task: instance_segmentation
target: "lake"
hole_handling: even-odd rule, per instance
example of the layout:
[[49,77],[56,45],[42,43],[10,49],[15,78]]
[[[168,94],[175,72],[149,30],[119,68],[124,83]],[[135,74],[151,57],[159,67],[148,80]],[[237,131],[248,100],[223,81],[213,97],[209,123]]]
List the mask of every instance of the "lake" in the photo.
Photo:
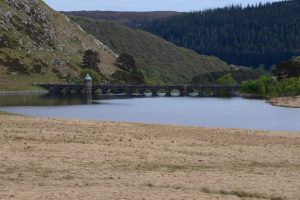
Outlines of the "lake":
[[65,118],[87,120],[98,120],[128,122],[136,122],[162,124],[184,125],[205,127],[224,128],[245,128],[263,130],[273,130],[300,131],[300,109],[293,108],[277,107],[271,105],[262,100],[243,99],[238,97],[232,98],[174,97],[156,97],[130,98],[121,96],[117,97],[95,97],[92,99],[88,99],[81,97],[53,97],[45,95],[37,96],[30,96],[0,96],[0,110],[3,111],[32,116],[58,118]]

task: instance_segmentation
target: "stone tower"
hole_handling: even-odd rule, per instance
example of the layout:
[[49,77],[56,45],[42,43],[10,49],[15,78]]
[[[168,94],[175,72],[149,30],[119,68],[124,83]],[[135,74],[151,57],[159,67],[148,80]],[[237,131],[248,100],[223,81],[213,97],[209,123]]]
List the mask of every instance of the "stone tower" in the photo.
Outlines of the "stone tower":
[[92,92],[92,79],[90,75],[88,73],[84,79],[85,92],[88,94],[91,94]]

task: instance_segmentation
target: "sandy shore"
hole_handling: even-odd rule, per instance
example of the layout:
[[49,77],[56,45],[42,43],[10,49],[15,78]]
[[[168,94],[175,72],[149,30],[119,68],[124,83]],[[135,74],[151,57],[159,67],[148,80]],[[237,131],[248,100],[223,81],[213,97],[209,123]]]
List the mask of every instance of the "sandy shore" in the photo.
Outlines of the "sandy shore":
[[300,96],[295,96],[297,97],[286,97],[276,98],[269,101],[272,105],[287,107],[300,108]]
[[236,130],[167,126],[87,121],[76,121],[52,119],[42,119],[0,114],[0,199],[40,200],[45,199],[93,199],[109,200],[118,199],[138,200],[195,199],[269,199],[276,200],[287,199],[300,200],[300,133],[268,132],[262,132],[247,130]]

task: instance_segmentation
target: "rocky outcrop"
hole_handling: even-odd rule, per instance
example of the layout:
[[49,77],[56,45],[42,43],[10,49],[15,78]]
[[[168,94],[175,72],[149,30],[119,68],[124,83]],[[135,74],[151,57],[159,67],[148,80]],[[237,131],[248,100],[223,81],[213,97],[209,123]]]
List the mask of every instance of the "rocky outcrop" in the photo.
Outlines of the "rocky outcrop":
[[0,59],[1,63],[9,67],[10,70],[18,70],[24,73],[38,73],[47,74],[47,72],[56,74],[63,77],[70,73],[75,76],[80,73],[81,60],[84,50],[91,49],[99,52],[103,62],[100,66],[104,72],[109,72],[114,71],[114,62],[117,55],[101,42],[85,32],[77,25],[73,23],[65,16],[53,10],[49,7],[41,0],[2,0],[0,3],[0,47],[4,47],[0,51]]
[[9,39],[4,35],[0,34],[0,47],[8,47],[9,45]]
[[55,43],[55,32],[52,26],[49,22],[50,17],[44,9],[38,7],[38,0],[5,0],[6,4],[15,9],[16,13],[15,14],[9,11],[4,14],[2,26],[3,30],[9,31],[10,29],[15,30],[25,29],[25,30],[29,37],[39,45],[42,46],[46,45],[50,47],[54,47]]

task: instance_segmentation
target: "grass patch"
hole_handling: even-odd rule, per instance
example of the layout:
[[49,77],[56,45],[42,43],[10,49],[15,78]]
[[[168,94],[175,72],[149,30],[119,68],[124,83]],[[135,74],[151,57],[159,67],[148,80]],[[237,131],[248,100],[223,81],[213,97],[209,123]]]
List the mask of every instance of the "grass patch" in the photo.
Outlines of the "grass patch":
[[2,111],[0,111],[0,115],[9,116],[20,116],[20,115],[13,113],[6,112]]
[[13,75],[5,73],[0,73],[0,91],[28,91],[45,90],[39,86],[35,86],[31,84],[34,83],[58,83],[63,81],[54,75],[38,75],[40,74],[27,75],[21,74],[17,75]]

